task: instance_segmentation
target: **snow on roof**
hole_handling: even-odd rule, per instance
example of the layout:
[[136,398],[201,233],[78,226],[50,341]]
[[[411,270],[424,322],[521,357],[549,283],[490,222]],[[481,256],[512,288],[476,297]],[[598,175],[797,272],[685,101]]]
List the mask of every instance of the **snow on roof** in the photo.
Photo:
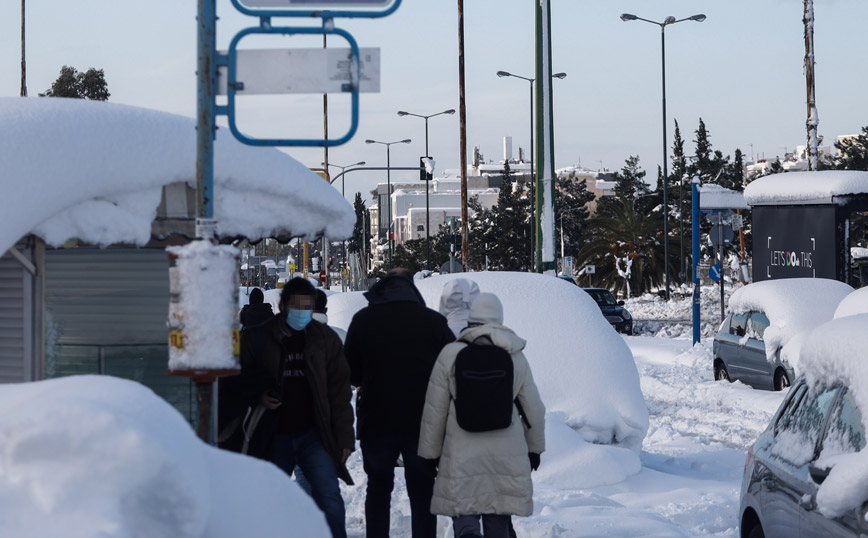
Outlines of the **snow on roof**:
[[[834,319],[816,328],[806,340],[801,353],[801,358],[809,387],[826,387],[838,384],[848,387],[861,411],[863,428],[868,429],[868,371],[865,367],[864,355],[868,345],[868,313]],[[864,449],[858,452],[840,455],[827,455],[825,449],[820,456],[821,463],[831,466],[831,471],[819,488],[816,499],[820,512],[829,517],[836,517],[861,505],[868,494],[868,450]]]
[[0,518],[0,536],[90,538],[97,536],[136,536],[234,538],[241,536],[284,536],[289,528],[297,536],[328,536],[325,520],[313,502],[290,477],[270,463],[215,448],[201,442],[179,412],[142,384],[110,376],[70,376],[31,383],[5,384],[0,394],[0,457],[0,496],[3,500],[4,517]]
[[799,351],[805,336],[816,327],[832,318],[839,303],[854,289],[848,285],[835,280],[816,278],[793,278],[756,282],[738,289],[731,297],[729,303],[729,310],[734,313],[744,313],[750,311],[757,311],[765,313],[770,323],[763,336],[767,357],[772,360],[777,350],[781,349],[781,359],[786,361],[800,374]]
[[[547,447],[544,465],[534,477],[553,487],[588,487],[619,482],[639,471],[638,451],[649,426],[648,411],[640,389],[637,368],[626,342],[612,329],[591,297],[574,284],[547,275],[511,272],[473,272],[435,276],[415,282],[429,307],[437,308],[445,283],[456,278],[465,278],[476,282],[482,292],[494,292],[504,305],[504,323],[529,343],[524,350],[547,411],[546,429]],[[329,299],[329,319],[331,324],[347,329],[355,312],[367,305],[360,292],[334,294]],[[530,309],[529,305],[546,305]],[[619,446],[612,447],[613,438]]]
[[854,171],[824,170],[826,171],[795,172],[775,174],[762,177],[752,182],[745,188],[744,195],[746,201],[750,206],[763,205],[822,204],[843,203],[835,198],[868,193],[868,172]]
[[700,209],[750,209],[746,202],[743,194],[716,184],[704,184],[699,187],[700,197]]
[[[195,188],[196,137],[194,120],[167,113],[116,104],[75,99],[0,97],[0,161],[3,165],[2,195],[0,199],[0,252],[4,252],[25,234],[34,232],[55,247],[74,237],[95,244],[128,243],[147,244],[164,185],[182,181]],[[219,235],[258,238],[284,234],[314,238],[321,233],[335,240],[350,236],[355,218],[351,207],[337,190],[290,156],[278,150],[247,146],[235,140],[228,129],[218,129],[215,145],[215,211]]]
[[868,287],[863,287],[849,294],[840,302],[835,311],[834,318],[838,318],[863,313],[868,313]]

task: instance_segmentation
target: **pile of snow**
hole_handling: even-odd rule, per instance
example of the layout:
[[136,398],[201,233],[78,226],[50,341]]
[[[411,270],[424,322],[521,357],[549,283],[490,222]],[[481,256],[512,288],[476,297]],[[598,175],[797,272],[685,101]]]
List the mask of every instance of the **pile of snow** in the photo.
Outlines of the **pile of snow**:
[[299,536],[328,536],[327,525],[313,502],[290,478],[272,464],[213,448],[200,441],[180,414],[150,390],[137,383],[108,376],[75,376],[25,384],[5,385],[0,394],[0,502],[4,510],[0,522],[0,536],[38,538],[91,538],[99,536],[198,538],[237,538],[241,536],[284,536],[289,528]]
[[233,335],[237,325],[233,322],[236,316],[235,301],[232,294],[237,285],[238,274],[236,268],[236,262],[240,254],[237,248],[227,245],[214,245],[207,241],[194,241],[186,245],[166,248],[170,256],[174,256],[169,272],[172,290],[183,290],[183,293],[172,293],[169,308],[169,330],[178,332],[182,335],[177,342],[170,346],[169,370],[211,369],[216,370],[236,370],[240,368],[237,355],[233,350]]
[[[812,387],[826,387],[838,384],[848,387],[862,413],[863,428],[868,432],[868,371],[865,367],[864,360],[865,351],[868,347],[868,314],[858,314],[840,318],[826,323],[815,329],[804,344],[801,356],[808,384]],[[820,456],[824,466],[831,466],[831,472],[819,489],[816,499],[818,507],[823,514],[829,517],[837,517],[861,505],[868,497],[868,449],[863,448],[860,452],[829,457]]]
[[868,313],[868,287],[863,287],[847,295],[840,303],[834,313],[834,319],[857,314]]
[[[640,467],[638,453],[648,427],[648,413],[639,385],[638,373],[628,346],[603,317],[597,304],[579,288],[563,280],[533,273],[481,272],[436,276],[415,282],[427,304],[436,309],[445,283],[455,278],[467,278],[477,282],[481,291],[497,294],[504,306],[504,323],[528,342],[525,352],[547,410],[547,451],[544,457],[546,463],[534,477],[542,482],[558,488],[583,487],[616,483],[637,472]],[[331,295],[329,302],[329,320],[331,324],[346,329],[355,313],[368,304],[360,292]],[[372,334],[371,338],[388,338],[389,327],[384,327],[382,335]]]
[[773,361],[776,353],[780,349],[780,358],[790,364],[798,375],[802,373],[799,363],[799,354],[802,343],[807,335],[818,326],[832,318],[839,303],[854,289],[848,285],[835,280],[815,278],[792,278],[757,282],[739,289],[732,296],[729,303],[729,311],[738,314],[755,311],[766,313],[770,323],[763,336],[767,359]]
[[[147,244],[164,185],[182,181],[195,188],[196,136],[194,120],[162,112],[109,103],[75,99],[0,97],[0,160],[3,164],[4,190],[0,202],[3,225],[0,229],[0,254],[29,232],[35,233],[56,247],[72,237],[102,245],[122,242],[140,245]],[[283,235],[314,237],[322,234],[336,240],[350,236],[355,220],[354,212],[337,190],[290,156],[276,149],[249,147],[235,140],[227,129],[218,129],[215,144],[214,209],[219,235],[255,238]]]
[[849,171],[827,170],[823,171],[794,172],[783,174],[775,174],[761,177],[750,183],[744,190],[744,197],[749,205],[830,204],[840,202],[835,198],[858,194],[868,194],[868,171]]

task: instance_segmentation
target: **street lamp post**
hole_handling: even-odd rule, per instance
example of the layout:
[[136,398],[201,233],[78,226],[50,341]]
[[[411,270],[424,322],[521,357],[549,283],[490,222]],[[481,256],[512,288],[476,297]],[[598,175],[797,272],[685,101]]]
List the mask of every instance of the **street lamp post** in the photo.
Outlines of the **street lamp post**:
[[663,22],[654,21],[623,12],[620,17],[624,22],[638,20],[657,25],[661,30],[661,56],[662,90],[663,139],[663,187],[664,221],[665,297],[668,302],[670,295],[669,242],[669,232],[668,219],[669,215],[668,188],[667,143],[666,127],[665,66],[665,26],[689,20],[703,22],[707,17],[703,14],[698,14],[682,19],[676,19],[672,16],[667,17]]
[[392,269],[392,216],[391,197],[390,164],[390,147],[391,145],[400,143],[407,144],[411,143],[411,139],[407,139],[391,142],[385,142],[368,139],[364,142],[367,144],[378,144],[385,145],[387,149],[387,185],[388,207],[388,212],[387,216],[388,220],[387,233],[387,240],[389,248],[389,257],[388,261],[389,269]]
[[[521,79],[529,82],[530,98],[530,199],[531,233],[531,267],[535,267],[534,259],[536,251],[535,240],[536,231],[535,198],[534,146],[534,132],[535,128],[534,121],[534,99],[533,84],[536,78],[530,78],[517,75],[504,71],[499,71],[496,73],[498,77],[512,77]],[[561,72],[552,75],[553,78],[562,79],[566,77],[566,73]]]
[[[429,201],[429,188],[428,181],[425,182],[426,204],[426,269],[430,271],[431,267],[430,242],[430,224]],[[428,142],[428,119],[439,115],[446,114],[451,115],[455,113],[455,109],[450,109],[435,114],[427,115],[421,115],[404,111],[397,111],[398,116],[413,116],[425,119],[425,156],[430,157]]]

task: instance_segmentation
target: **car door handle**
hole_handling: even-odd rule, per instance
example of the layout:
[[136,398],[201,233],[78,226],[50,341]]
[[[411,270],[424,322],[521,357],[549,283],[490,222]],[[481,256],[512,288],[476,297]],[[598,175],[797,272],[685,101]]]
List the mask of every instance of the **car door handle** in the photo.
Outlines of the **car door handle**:
[[773,478],[766,477],[761,480],[762,487],[768,491],[774,491],[778,489],[778,486],[776,482]]

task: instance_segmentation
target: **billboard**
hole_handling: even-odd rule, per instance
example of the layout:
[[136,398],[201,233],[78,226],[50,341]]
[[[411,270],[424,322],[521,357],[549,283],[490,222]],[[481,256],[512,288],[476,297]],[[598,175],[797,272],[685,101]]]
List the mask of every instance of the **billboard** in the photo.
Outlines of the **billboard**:
[[755,281],[800,277],[844,280],[844,241],[839,229],[836,205],[813,205],[808,206],[756,206],[752,208],[753,228],[753,275]]

